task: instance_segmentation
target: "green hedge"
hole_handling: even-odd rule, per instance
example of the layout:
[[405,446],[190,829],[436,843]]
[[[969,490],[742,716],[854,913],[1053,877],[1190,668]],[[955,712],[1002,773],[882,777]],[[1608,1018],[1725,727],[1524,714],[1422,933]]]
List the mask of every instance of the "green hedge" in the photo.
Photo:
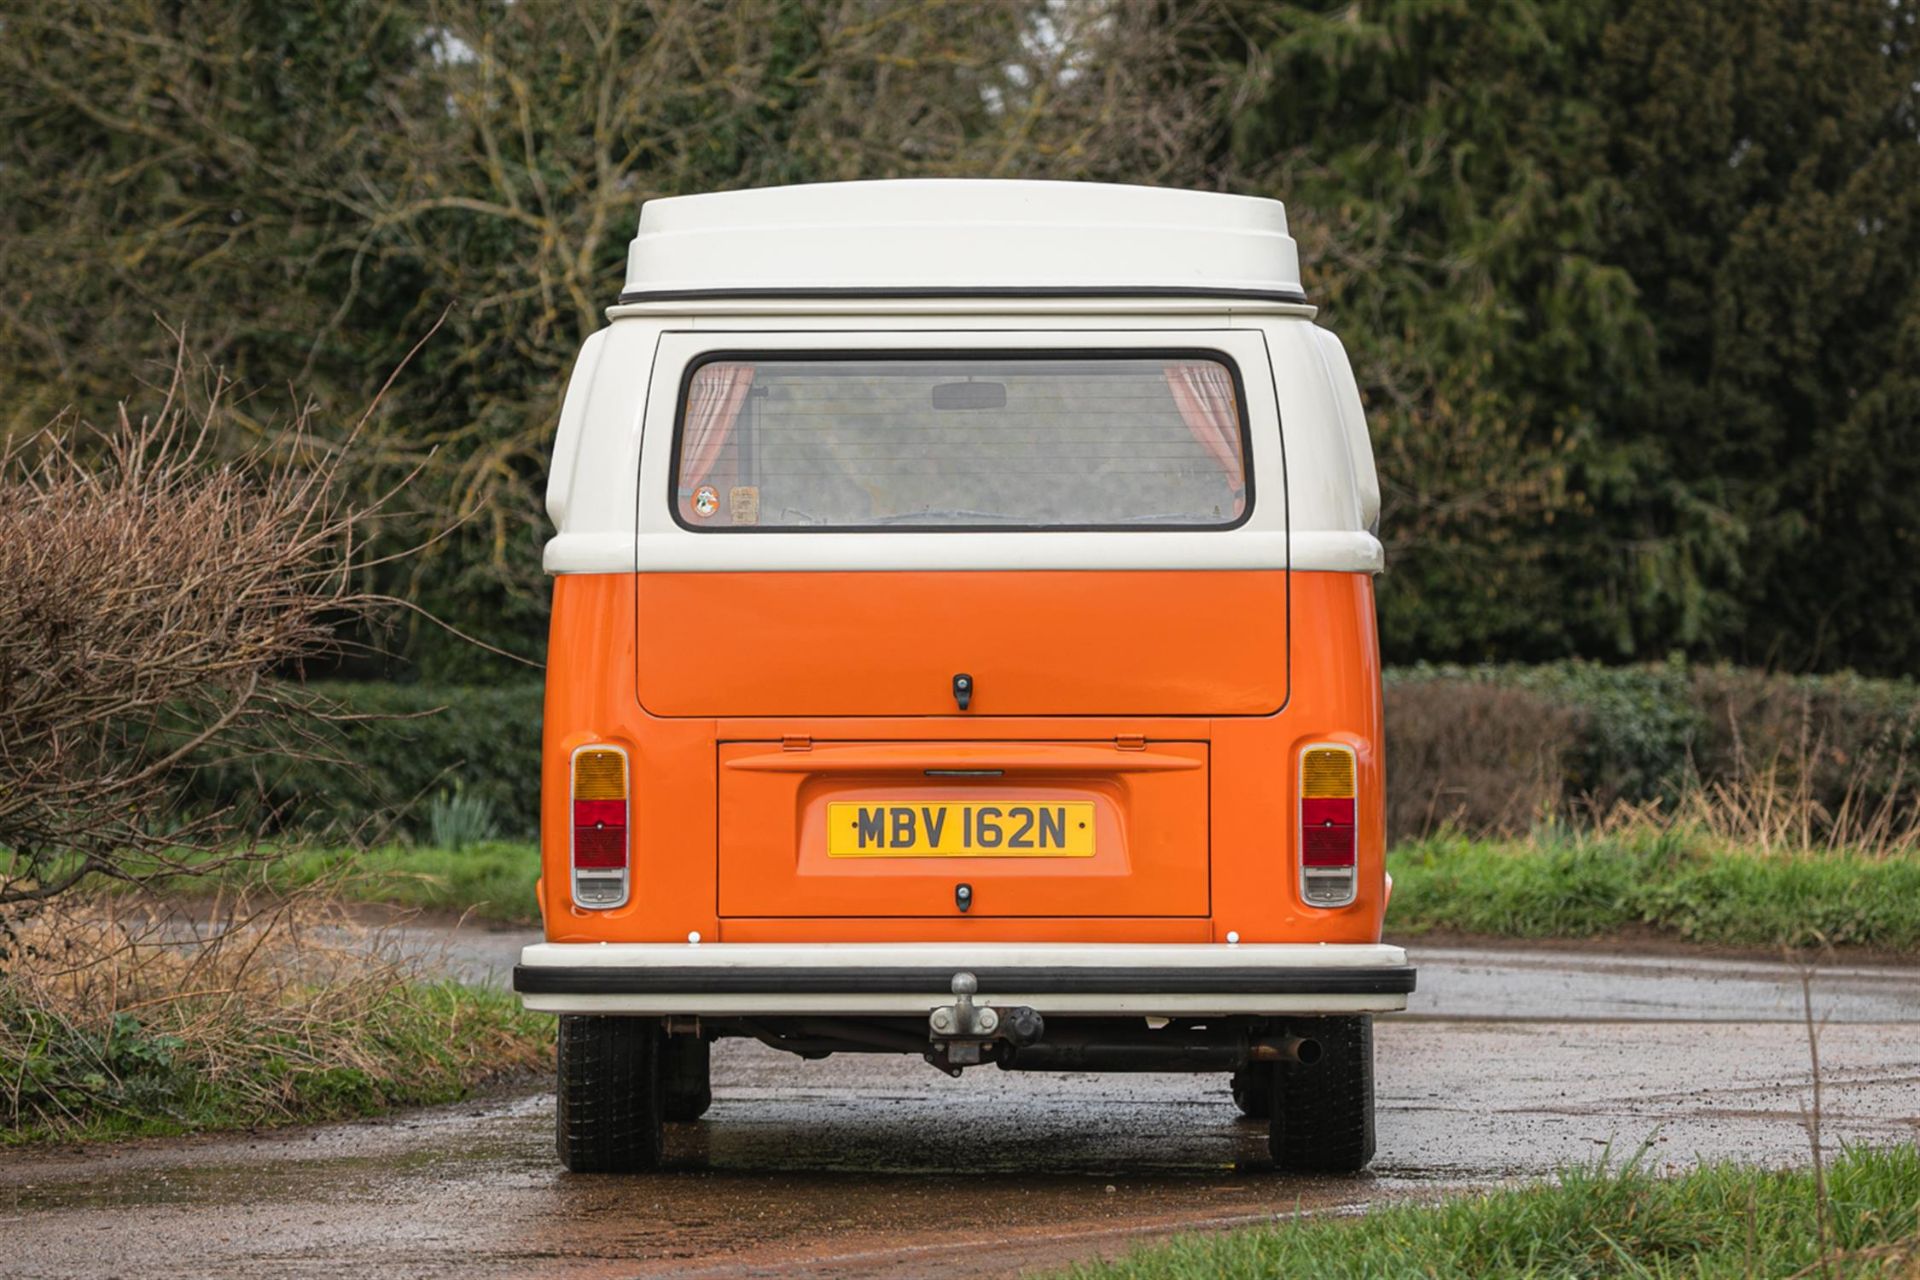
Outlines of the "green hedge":
[[[1414,666],[1387,673],[1389,788],[1404,819],[1393,824],[1396,835],[1418,835],[1438,824],[1408,820],[1413,796],[1460,796],[1454,775],[1484,777],[1491,763],[1515,758],[1512,744],[1491,733],[1478,744],[1454,732],[1445,752],[1425,751],[1436,762],[1422,770],[1423,747],[1500,693],[1509,695],[1508,736],[1518,721],[1545,755],[1534,778],[1513,780],[1554,798],[1550,807],[1559,814],[1605,809],[1617,802],[1670,800],[1689,787],[1764,784],[1829,820],[1891,806],[1905,813],[1920,803],[1920,688],[1912,679],[1874,680],[1851,675],[1781,676],[1722,667],[1694,667],[1679,661],[1623,667],[1571,661],[1533,666]],[[1517,830],[1516,822],[1494,819],[1467,804],[1463,825],[1472,830]]]
[[1572,661],[1540,665],[1436,666],[1427,664],[1391,670],[1387,675],[1389,770],[1394,764],[1395,710],[1407,707],[1423,696],[1456,689],[1471,703],[1479,690],[1507,688],[1574,714],[1570,736],[1555,743],[1563,788],[1569,793],[1616,799],[1649,800],[1669,791],[1684,779],[1705,724],[1688,669],[1680,663],[1617,667]]
[[202,768],[195,782],[200,799],[268,808],[274,828],[372,844],[392,838],[429,839],[433,800],[457,793],[483,803],[491,813],[498,837],[523,840],[537,837],[543,691],[535,680],[481,687],[335,682],[313,685],[344,717],[325,732],[330,759],[243,761]]
[[[1544,815],[1668,798],[1690,785],[1770,773],[1786,788],[1799,787],[1830,815],[1845,805],[1920,804],[1920,688],[1911,680],[1870,680],[1851,676],[1787,677],[1674,662],[1628,667],[1569,662],[1534,666],[1415,666],[1387,672],[1389,826],[1395,838],[1416,836],[1451,822],[1474,831],[1520,832]],[[230,800],[261,795],[290,828],[368,840],[427,837],[432,799],[458,791],[490,808],[500,838],[529,839],[537,834],[541,688],[536,681],[477,688],[340,682],[318,686],[351,720],[334,732],[334,749],[355,765],[302,761],[208,769],[199,782],[204,797]]]

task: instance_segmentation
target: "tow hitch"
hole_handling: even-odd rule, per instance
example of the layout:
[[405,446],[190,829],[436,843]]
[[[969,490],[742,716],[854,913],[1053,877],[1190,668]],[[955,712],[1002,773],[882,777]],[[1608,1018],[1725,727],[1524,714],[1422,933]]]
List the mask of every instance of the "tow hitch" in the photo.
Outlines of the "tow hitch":
[[1027,1006],[998,1008],[973,1002],[978,990],[978,981],[972,972],[960,971],[953,976],[950,987],[955,1003],[934,1008],[929,1015],[930,1045],[924,1056],[933,1066],[957,1078],[965,1066],[979,1065],[987,1059],[987,1049],[998,1040],[1015,1047],[1034,1044],[1044,1036],[1045,1024],[1039,1012]]

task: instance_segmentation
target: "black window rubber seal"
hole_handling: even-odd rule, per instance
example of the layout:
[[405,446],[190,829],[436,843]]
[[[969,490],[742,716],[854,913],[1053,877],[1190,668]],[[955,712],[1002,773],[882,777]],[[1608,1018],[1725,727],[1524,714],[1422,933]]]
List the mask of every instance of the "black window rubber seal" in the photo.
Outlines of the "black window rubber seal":
[[[1178,532],[1224,533],[1239,529],[1252,520],[1257,502],[1254,443],[1244,375],[1237,360],[1227,351],[1202,345],[1138,347],[1069,346],[1037,348],[978,347],[874,348],[849,347],[805,348],[725,346],[702,351],[690,358],[681,372],[674,417],[666,499],[670,516],[678,528],[705,536],[763,537],[768,535],[897,534],[961,535],[990,532],[1045,536],[1067,533],[1108,532],[1135,534]],[[1227,370],[1233,385],[1240,432],[1243,472],[1242,509],[1232,521],[1197,524],[1166,524],[928,525],[708,526],[691,523],[680,513],[679,500],[684,434],[691,385],[700,368],[730,361],[829,363],[846,359],[905,364],[913,360],[997,359],[1025,361],[1074,360],[1112,361],[1192,358],[1217,363]]]
[[985,298],[1042,299],[1063,298],[1197,297],[1307,305],[1309,300],[1305,292],[1225,287],[1100,285],[1096,286],[949,286],[793,287],[740,287],[625,291],[618,296],[617,305],[648,303],[715,300],[948,299]]

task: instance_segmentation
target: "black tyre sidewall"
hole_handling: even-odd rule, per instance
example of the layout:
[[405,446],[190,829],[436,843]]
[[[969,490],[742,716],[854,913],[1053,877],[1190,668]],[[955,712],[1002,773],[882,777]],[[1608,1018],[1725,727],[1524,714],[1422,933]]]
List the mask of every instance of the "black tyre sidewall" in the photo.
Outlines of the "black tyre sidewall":
[[660,1062],[661,1031],[657,1020],[640,1018],[561,1016],[556,1051],[556,1149],[563,1167],[578,1173],[625,1173],[656,1169],[661,1159],[663,1113]]
[[1243,1117],[1255,1120],[1266,1120],[1270,1118],[1273,1087],[1272,1070],[1268,1065],[1253,1064],[1234,1072],[1230,1081],[1231,1096]]
[[1283,1171],[1349,1173],[1365,1168],[1375,1153],[1372,1017],[1368,1015],[1288,1019],[1286,1033],[1314,1040],[1320,1048],[1320,1058],[1312,1064],[1284,1063],[1273,1067],[1269,1147],[1276,1166]]
[[664,1117],[668,1122],[683,1123],[695,1121],[702,1117],[711,1106],[711,1043],[697,1036],[668,1036],[662,1043],[661,1070]]

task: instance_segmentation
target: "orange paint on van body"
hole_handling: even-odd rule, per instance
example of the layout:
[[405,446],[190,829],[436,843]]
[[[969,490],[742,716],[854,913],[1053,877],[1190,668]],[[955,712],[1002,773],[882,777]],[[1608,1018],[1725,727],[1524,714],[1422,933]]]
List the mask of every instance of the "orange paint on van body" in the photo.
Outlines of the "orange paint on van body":
[[1026,715],[1078,716],[1120,713],[1186,717],[1271,714],[1287,701],[1287,575],[1282,571],[1084,571],[790,572],[642,575],[638,582],[638,687],[642,706],[662,716],[954,716],[951,676],[966,671],[978,677],[967,720]]
[[[549,940],[559,942],[790,942],[980,941],[1141,942],[1378,942],[1385,903],[1379,664],[1371,577],[1363,574],[1263,571],[960,572],[564,574],[555,579],[545,714],[541,902]],[[957,801],[1018,793],[1095,802],[1101,835],[1093,858],[827,858],[816,825],[827,798],[889,797]],[[632,757],[632,890],[627,906],[582,911],[569,900],[568,758],[577,745],[623,745]],[[1300,747],[1321,741],[1350,744],[1358,764],[1358,896],[1348,907],[1310,908],[1300,900],[1296,790]],[[948,682],[963,669],[980,682],[971,710],[958,712]],[[926,777],[926,769],[1000,769],[998,778]],[[955,911],[954,884],[974,886],[975,910]]]

